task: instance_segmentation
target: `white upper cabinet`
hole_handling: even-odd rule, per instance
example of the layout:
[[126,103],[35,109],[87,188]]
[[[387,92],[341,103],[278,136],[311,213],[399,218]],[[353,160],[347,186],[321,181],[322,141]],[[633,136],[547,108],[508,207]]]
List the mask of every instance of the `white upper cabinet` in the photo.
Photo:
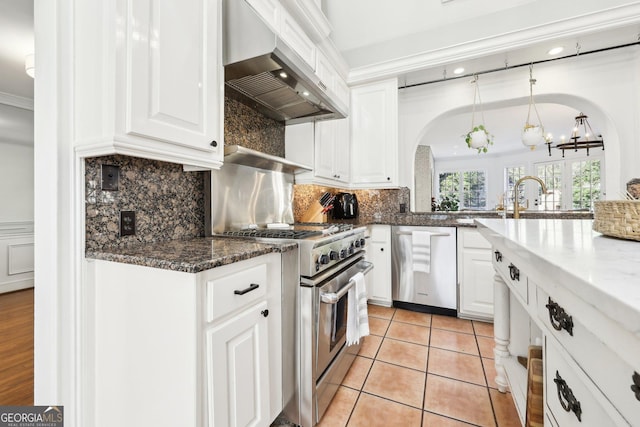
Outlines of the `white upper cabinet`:
[[283,10],[281,14],[280,35],[282,40],[288,45],[310,66],[315,69],[316,61],[316,48],[315,44],[306,34],[303,29],[293,18],[290,14]]
[[356,188],[381,188],[398,187],[398,103],[397,80],[394,78],[374,83],[356,86],[351,88],[351,131],[352,157],[351,178],[352,186]]
[[[314,173],[316,178],[322,178],[332,180],[343,184],[350,182],[350,164],[349,127],[348,119],[338,119],[340,120],[320,121],[315,123],[315,141],[314,148],[315,152]],[[324,183],[331,184],[329,181]]]
[[[175,3],[152,0],[119,0],[115,6],[100,6],[91,0],[91,6],[77,6],[78,21],[87,22],[79,25],[75,35],[79,51],[75,82],[77,96],[76,121],[79,125],[75,140],[80,152],[88,156],[118,153],[202,167],[220,167],[223,157],[223,75],[221,51],[221,0],[187,0]],[[89,107],[92,101],[86,97],[102,89],[101,99],[105,101]],[[110,53],[115,47],[115,56]]]

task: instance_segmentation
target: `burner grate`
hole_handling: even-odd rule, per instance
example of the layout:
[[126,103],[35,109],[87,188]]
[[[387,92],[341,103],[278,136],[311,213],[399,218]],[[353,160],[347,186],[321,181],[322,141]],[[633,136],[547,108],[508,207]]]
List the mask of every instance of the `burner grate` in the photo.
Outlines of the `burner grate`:
[[227,231],[222,234],[234,237],[265,238],[288,239],[303,239],[321,234],[319,231],[303,230],[239,230],[237,231]]

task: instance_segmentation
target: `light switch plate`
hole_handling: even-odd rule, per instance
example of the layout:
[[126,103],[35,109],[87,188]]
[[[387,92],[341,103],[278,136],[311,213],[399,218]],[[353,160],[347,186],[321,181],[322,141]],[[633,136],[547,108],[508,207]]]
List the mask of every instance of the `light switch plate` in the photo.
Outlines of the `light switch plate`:
[[104,191],[119,191],[119,166],[102,164],[101,167],[101,189]]

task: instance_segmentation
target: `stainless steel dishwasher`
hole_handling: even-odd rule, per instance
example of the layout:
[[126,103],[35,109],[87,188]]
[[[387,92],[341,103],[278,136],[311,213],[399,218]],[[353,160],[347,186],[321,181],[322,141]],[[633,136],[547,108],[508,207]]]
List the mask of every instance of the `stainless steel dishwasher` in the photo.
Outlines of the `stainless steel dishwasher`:
[[393,226],[391,241],[392,271],[392,297],[394,306],[411,310],[457,316],[457,268],[456,227]]

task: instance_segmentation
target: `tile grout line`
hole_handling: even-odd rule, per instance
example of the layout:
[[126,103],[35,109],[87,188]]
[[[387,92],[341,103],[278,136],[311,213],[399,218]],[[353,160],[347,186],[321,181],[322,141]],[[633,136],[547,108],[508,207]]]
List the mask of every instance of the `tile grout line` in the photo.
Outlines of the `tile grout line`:
[[476,333],[475,323],[472,320],[472,327],[474,331],[474,335],[480,358],[481,365],[485,379],[486,386],[486,390],[489,400],[491,407],[495,425],[496,427],[499,426],[495,408],[491,395],[490,390],[489,383],[484,365],[482,362],[482,355],[480,351],[480,346],[478,341],[478,337]]

